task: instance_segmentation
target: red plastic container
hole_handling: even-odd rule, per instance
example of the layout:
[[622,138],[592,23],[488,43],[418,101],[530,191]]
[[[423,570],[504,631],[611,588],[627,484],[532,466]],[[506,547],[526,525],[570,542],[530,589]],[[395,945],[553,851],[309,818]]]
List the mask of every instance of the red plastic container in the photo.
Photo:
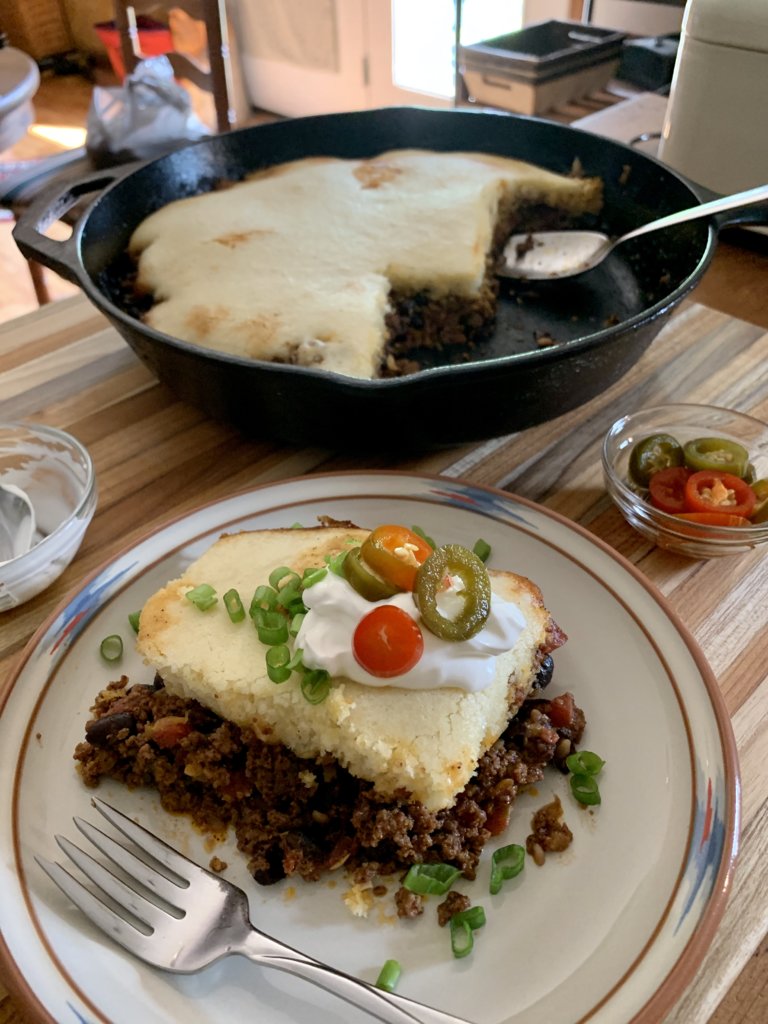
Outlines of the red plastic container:
[[[147,57],[160,55],[173,51],[172,37],[168,26],[145,16],[137,16],[137,25],[141,54]],[[95,24],[94,29],[105,47],[112,67],[121,82],[125,76],[125,69],[121,50],[120,35],[115,26],[114,21]]]

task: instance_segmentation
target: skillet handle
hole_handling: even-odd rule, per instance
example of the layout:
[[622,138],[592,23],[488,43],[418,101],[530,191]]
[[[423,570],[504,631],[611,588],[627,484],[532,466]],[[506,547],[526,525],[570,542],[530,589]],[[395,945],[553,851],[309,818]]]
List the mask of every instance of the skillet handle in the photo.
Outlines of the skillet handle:
[[[719,229],[726,227],[749,225],[768,225],[768,183],[739,194],[743,198],[748,200],[748,205],[729,209],[724,209],[720,212],[713,211]],[[733,201],[737,196],[730,197],[718,195],[714,200],[715,203],[721,203],[724,207],[728,205],[729,200]]]
[[[713,216],[719,232],[722,228],[743,225],[768,225],[768,184],[747,190],[739,195],[754,194],[749,206],[715,214]],[[687,184],[702,204],[718,202],[726,203],[729,197],[691,180],[682,174],[677,175]]]
[[70,237],[62,241],[47,237],[44,233],[51,224],[60,219],[85,196],[94,192],[100,193],[108,186],[135,170],[137,161],[94,172],[74,181],[60,181],[44,191],[19,215],[12,233],[18,247],[26,258],[39,262],[74,284],[82,286],[83,271],[78,258],[79,244],[78,225],[86,211],[82,211],[74,225]]

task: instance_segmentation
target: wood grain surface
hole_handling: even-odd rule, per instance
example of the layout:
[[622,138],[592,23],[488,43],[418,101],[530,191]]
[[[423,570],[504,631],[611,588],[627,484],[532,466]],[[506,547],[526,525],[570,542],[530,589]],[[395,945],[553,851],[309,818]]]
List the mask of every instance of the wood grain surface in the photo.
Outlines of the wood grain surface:
[[[394,469],[446,474],[517,493],[577,521],[628,559],[660,589],[697,639],[716,674],[733,724],[741,763],[743,794],[741,856],[725,915],[701,968],[668,1020],[668,1024],[753,1024],[768,1019],[765,937],[768,925],[768,580],[765,553],[697,562],[659,550],[629,527],[604,492],[598,449],[610,423],[625,412],[668,401],[704,402],[731,407],[768,421],[768,256],[739,237],[721,246],[714,264],[694,294],[697,301],[684,304],[631,371],[602,395],[556,420],[508,437],[419,456],[361,458],[319,449],[293,448],[245,438],[179,401],[153,378],[97,312],[79,295],[0,326],[0,419],[21,418],[58,426],[76,435],[89,449],[97,470],[99,506],[76,559],[48,592],[2,616],[0,635],[0,678],[3,682],[34,630],[84,575],[167,519],[256,484],[322,471]],[[27,1024],[26,1008],[0,985],[0,1024]]]

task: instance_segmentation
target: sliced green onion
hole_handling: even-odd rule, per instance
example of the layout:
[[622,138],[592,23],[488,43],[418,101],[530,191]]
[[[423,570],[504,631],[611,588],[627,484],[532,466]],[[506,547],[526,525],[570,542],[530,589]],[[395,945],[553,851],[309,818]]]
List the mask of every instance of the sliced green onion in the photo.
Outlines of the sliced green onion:
[[269,578],[269,583],[272,588],[279,592],[280,588],[280,583],[285,579],[290,577],[300,583],[300,578],[296,572],[288,567],[284,566],[280,566],[271,572]]
[[343,562],[349,552],[349,549],[333,555],[326,555],[324,560],[329,570],[339,576],[343,576]]
[[289,666],[291,655],[287,646],[281,645],[270,648],[266,655],[267,672],[271,681],[275,683],[281,683],[286,681],[291,675],[291,669]]
[[453,915],[453,919],[457,918],[468,923],[470,927],[473,931],[486,925],[486,916],[483,906],[476,905],[468,908]]
[[214,589],[211,585],[203,583],[187,592],[185,596],[201,611],[207,610],[218,602],[218,598]]
[[259,610],[273,610],[277,606],[278,594],[273,588],[263,585],[256,588],[249,607],[249,616],[253,619]]
[[259,639],[262,643],[269,646],[285,644],[288,639],[288,621],[282,613],[275,611],[266,611],[258,609],[253,620],[256,627]]
[[452,951],[455,958],[462,958],[468,955],[472,950],[474,942],[473,933],[472,929],[468,921],[460,914],[456,914],[450,920],[450,934]]
[[501,889],[503,882],[517,876],[523,870],[525,861],[525,851],[523,847],[517,844],[511,844],[495,850],[491,859],[490,893],[496,895]]
[[300,582],[292,580],[278,591],[278,604],[292,615],[306,610],[301,594]]
[[384,964],[375,983],[375,987],[391,993],[395,990],[401,974],[401,967],[398,961],[389,958]]
[[100,654],[105,661],[112,663],[119,661],[122,657],[123,651],[123,642],[121,637],[117,634],[108,636],[101,641],[100,648]]
[[461,873],[459,869],[447,864],[441,863],[437,864],[419,864],[411,866],[402,884],[406,889],[421,894],[443,895],[448,892],[456,879]]
[[304,590],[312,586],[327,576],[328,568],[314,568],[312,569],[306,569],[303,574],[302,583]]
[[292,523],[290,529],[303,529],[303,523],[302,525],[299,521]]
[[569,771],[575,775],[598,775],[606,762],[596,754],[590,751],[585,750],[576,752],[568,756],[565,762]]
[[224,604],[230,619],[234,623],[238,623],[244,620],[245,616],[245,610],[238,592],[236,589],[232,588],[225,593],[223,597]]
[[290,670],[304,669],[303,662],[303,649],[297,648],[287,666]]
[[128,620],[135,633],[138,633],[139,629],[140,621],[140,611],[129,613]]
[[301,612],[294,615],[289,626],[289,632],[290,636],[295,637],[299,631],[306,614],[305,612]]
[[483,563],[487,561],[491,553],[491,545],[480,537],[475,543],[472,550]]
[[314,670],[306,670],[301,683],[302,694],[310,704],[319,704],[325,700],[330,690],[331,680],[329,673],[322,669],[316,669]]
[[411,528],[412,532],[420,537],[435,550],[437,546],[435,542],[430,536],[429,537],[421,527],[414,525]]
[[572,793],[576,800],[585,805],[597,805],[601,803],[601,797],[598,785],[594,775],[578,774],[573,774],[570,778],[570,784]]

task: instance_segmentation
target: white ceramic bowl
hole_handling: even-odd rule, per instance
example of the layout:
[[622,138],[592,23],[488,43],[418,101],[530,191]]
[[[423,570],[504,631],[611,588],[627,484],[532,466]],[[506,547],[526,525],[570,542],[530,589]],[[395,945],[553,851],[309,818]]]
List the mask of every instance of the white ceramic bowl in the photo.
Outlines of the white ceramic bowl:
[[756,479],[768,478],[768,425],[750,416],[715,406],[688,404],[671,404],[646,409],[619,419],[610,428],[603,442],[602,461],[606,488],[627,521],[642,534],[665,549],[696,558],[706,558],[734,554],[742,554],[768,542],[768,522],[741,527],[719,527],[681,520],[652,506],[643,492],[630,479],[628,469],[630,454],[636,443],[653,434],[666,433],[675,437],[681,444],[698,437],[721,437],[738,442],[748,450]]
[[27,493],[34,507],[37,527],[33,545],[27,552],[0,565],[0,612],[19,605],[44,590],[59,577],[76,553],[96,508],[96,483],[91,457],[82,444],[69,434],[51,427],[18,422],[0,424],[0,482],[17,486]]

